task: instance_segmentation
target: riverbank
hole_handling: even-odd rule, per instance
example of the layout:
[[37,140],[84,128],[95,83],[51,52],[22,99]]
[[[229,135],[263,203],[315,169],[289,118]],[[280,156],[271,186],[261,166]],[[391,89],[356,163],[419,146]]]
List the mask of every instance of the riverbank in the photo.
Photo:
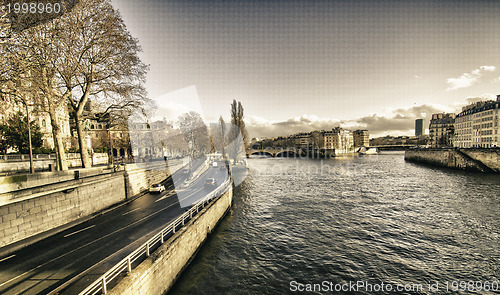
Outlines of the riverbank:
[[451,148],[444,148],[440,149],[412,149],[405,151],[405,160],[411,162],[428,164],[436,166],[452,168],[464,170],[491,173],[500,173],[500,149],[496,148],[473,148],[469,149]]

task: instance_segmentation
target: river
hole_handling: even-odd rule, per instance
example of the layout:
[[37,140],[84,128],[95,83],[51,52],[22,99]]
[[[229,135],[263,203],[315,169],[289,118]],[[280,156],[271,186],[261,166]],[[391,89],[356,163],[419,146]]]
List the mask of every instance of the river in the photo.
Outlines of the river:
[[405,162],[403,152],[389,152],[376,155],[321,160],[307,159],[257,157],[248,160],[249,175],[235,191],[233,207],[204,245],[192,263],[182,275],[170,294],[293,294],[303,292],[309,294],[445,294],[449,293],[468,294],[473,291],[498,289],[500,274],[500,176],[490,175],[426,166]]

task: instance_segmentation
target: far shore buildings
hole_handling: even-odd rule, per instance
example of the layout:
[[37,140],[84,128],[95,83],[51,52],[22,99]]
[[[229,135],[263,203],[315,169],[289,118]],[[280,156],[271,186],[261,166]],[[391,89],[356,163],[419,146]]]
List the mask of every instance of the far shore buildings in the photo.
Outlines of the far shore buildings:
[[490,100],[477,102],[473,104],[463,107],[461,112],[456,116],[455,121],[454,147],[467,148],[476,147],[485,148],[500,147],[499,134],[500,95],[497,95],[496,101]]
[[388,135],[388,136],[374,138],[370,139],[370,145],[373,146],[428,146],[429,138],[428,136],[424,135],[416,137],[417,136],[392,136]]
[[294,134],[290,136],[271,138],[253,141],[252,145],[256,148],[264,148],[268,147],[277,148],[320,149],[332,150],[336,154],[344,154],[353,152],[360,147],[369,147],[369,134],[367,130],[361,130],[351,131],[339,127],[335,127],[330,130],[318,130],[310,132],[303,132]]
[[432,148],[451,147],[453,146],[454,126],[455,118],[455,114],[451,113],[440,113],[436,114],[433,114],[430,123],[429,128],[430,144]]
[[357,147],[369,147],[369,134],[368,130],[354,130],[353,133],[354,146]]
[[325,132],[323,148],[328,149],[333,149],[335,152],[335,154],[345,154],[354,151],[354,141],[352,131],[348,130],[339,127],[335,127],[330,131]]

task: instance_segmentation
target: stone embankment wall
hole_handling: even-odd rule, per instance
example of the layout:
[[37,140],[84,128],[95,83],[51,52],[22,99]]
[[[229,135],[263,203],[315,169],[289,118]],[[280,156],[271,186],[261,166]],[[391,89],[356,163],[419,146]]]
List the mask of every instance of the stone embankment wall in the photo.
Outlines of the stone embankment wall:
[[229,209],[232,202],[232,189],[231,189],[209,206],[205,208],[176,233],[149,257],[123,279],[107,293],[111,294],[146,294],[150,295],[159,294],[165,294],[173,285],[175,281],[194,256],[199,248],[206,239],[208,235],[222,218]]
[[146,190],[153,184],[161,182],[168,178],[173,173],[180,169],[182,166],[182,160],[169,160],[168,165],[163,161],[157,161],[134,164],[127,164],[125,167],[125,178],[127,197],[135,196]]
[[119,172],[103,174],[78,179],[68,180],[61,183],[50,184],[43,186],[43,191],[35,192],[41,187],[32,187],[0,195],[4,205],[0,207],[0,247],[14,243],[92,214],[119,202],[124,201],[126,197],[125,192],[123,171]]
[[40,173],[0,177],[0,248],[34,236],[90,215],[145,192],[152,184],[162,182],[170,176],[170,171],[174,172],[182,167],[182,160],[174,160],[169,162],[169,167],[162,161],[151,162],[146,165],[138,164],[129,164],[115,172],[112,168],[94,168]]
[[483,172],[493,172],[500,173],[500,149],[481,149],[477,148],[471,149],[413,149],[405,151],[405,160],[412,162],[423,163],[439,166],[467,170]]

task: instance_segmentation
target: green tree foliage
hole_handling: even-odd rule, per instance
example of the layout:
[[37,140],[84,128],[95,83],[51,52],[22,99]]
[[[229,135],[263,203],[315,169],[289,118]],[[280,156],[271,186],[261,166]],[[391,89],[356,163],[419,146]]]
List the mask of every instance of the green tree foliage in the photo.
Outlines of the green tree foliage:
[[[28,125],[28,121],[26,116],[24,116],[21,112],[17,112],[10,117],[5,125],[0,125],[0,129],[3,134],[3,142],[2,146],[6,148],[12,148],[23,154],[29,153]],[[31,120],[30,125],[32,138],[31,140],[33,149],[41,149],[43,143],[42,139],[43,135],[40,131],[40,128],[36,122]]]

